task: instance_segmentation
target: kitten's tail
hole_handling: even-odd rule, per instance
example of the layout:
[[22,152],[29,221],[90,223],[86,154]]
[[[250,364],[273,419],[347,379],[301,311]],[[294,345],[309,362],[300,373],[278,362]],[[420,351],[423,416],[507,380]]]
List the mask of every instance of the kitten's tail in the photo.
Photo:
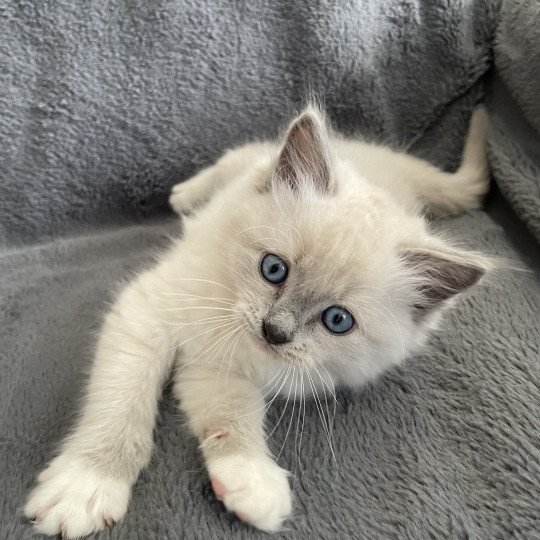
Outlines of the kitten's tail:
[[480,105],[475,110],[472,115],[465,143],[460,167],[453,173],[442,173],[442,182],[436,197],[430,199],[429,209],[435,215],[441,215],[458,214],[467,210],[479,207],[484,196],[489,189],[489,170],[487,156],[488,115],[484,106]]
[[474,111],[471,117],[469,128],[463,152],[461,165],[456,172],[457,175],[467,178],[469,182],[476,183],[480,185],[488,183],[489,175],[489,170],[487,156],[487,138],[489,122],[487,112],[484,105],[479,105]]

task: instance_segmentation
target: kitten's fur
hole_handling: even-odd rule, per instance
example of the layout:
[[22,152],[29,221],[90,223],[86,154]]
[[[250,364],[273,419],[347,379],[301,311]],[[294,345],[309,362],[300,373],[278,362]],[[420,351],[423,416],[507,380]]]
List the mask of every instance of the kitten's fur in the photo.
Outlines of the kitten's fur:
[[[175,369],[175,390],[201,448],[214,490],[227,508],[260,529],[275,532],[292,510],[287,473],[274,462],[266,446],[263,425],[264,402],[276,393],[299,396],[300,392],[324,394],[338,384],[358,386],[372,379],[417,349],[450,301],[481,278],[489,263],[481,256],[456,249],[428,230],[422,211],[437,215],[457,213],[477,206],[489,186],[485,153],[486,113],[481,107],[473,115],[461,167],[451,175],[418,159],[380,146],[331,136],[321,112],[310,106],[291,124],[282,144],[254,143],[227,153],[215,164],[174,188],[170,203],[179,212],[190,211],[183,237],[175,242],[155,267],[140,274],[120,295],[104,323],[81,417],[59,454],[41,474],[24,510],[39,532],[73,538],[94,532],[121,519],[127,510],[131,488],[141,469],[150,462],[154,424],[162,386]],[[320,313],[334,303],[349,309],[357,324],[345,335],[333,335],[321,325]],[[261,277],[260,262],[265,253],[276,253],[289,264],[289,276],[282,286],[272,286]],[[264,318],[288,333],[292,340],[279,346],[265,343],[260,329]]]

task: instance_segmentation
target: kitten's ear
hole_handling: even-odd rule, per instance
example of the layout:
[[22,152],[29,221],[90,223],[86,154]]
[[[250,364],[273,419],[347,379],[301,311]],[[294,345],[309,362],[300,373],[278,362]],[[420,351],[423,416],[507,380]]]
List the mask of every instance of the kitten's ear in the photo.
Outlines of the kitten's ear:
[[274,177],[274,181],[283,182],[294,190],[298,190],[305,182],[311,182],[321,193],[328,194],[333,191],[333,186],[330,157],[328,147],[328,135],[324,115],[313,106],[308,106],[304,112],[291,123],[287,133],[277,161]]
[[402,252],[405,263],[415,270],[418,290],[420,297],[415,307],[423,312],[440,306],[448,300],[463,292],[480,281],[483,276],[490,267],[489,261],[481,256],[456,250],[444,251],[421,249],[407,249]]

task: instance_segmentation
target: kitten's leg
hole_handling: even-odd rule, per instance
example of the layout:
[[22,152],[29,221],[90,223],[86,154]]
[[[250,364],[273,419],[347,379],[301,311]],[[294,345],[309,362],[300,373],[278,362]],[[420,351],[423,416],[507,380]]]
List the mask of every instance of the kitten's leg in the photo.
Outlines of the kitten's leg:
[[214,192],[226,179],[224,168],[220,166],[219,160],[216,164],[205,168],[191,178],[173,186],[171,194],[169,198],[169,204],[177,214],[190,213],[209,200]]
[[454,214],[458,214],[466,210],[479,207],[483,197],[487,192],[489,187],[489,172],[486,152],[488,121],[487,112],[483,106],[478,106],[472,115],[470,125],[463,152],[462,162],[458,170],[453,173],[445,172],[424,161],[408,156],[409,160],[404,162],[400,172],[402,177],[409,183],[415,193],[426,206],[429,213],[436,216]]
[[132,486],[141,470],[150,460],[153,430],[162,383],[172,364],[165,338],[152,323],[151,310],[148,306],[148,293],[153,285],[151,274],[143,274],[121,294],[114,308],[107,316],[99,342],[82,414],[73,433],[64,442],[60,453],[38,477],[38,484],[31,493],[24,509],[25,515],[34,521],[36,531],[50,535],[61,534],[63,538],[77,538],[112,525],[123,517],[126,511]]
[[179,214],[191,212],[209,200],[214,192],[228,182],[238,177],[249,167],[257,163],[261,156],[272,150],[270,143],[252,143],[233,150],[228,151],[213,165],[205,168],[194,176],[174,186],[169,199],[170,206]]
[[265,404],[259,389],[246,378],[231,371],[226,376],[211,368],[189,367],[180,370],[176,384],[176,391],[191,428],[199,440],[215,494],[229,510],[236,513],[240,518],[265,531],[276,531],[291,511],[291,496],[286,471],[280,468],[269,455],[264,436],[262,420]]

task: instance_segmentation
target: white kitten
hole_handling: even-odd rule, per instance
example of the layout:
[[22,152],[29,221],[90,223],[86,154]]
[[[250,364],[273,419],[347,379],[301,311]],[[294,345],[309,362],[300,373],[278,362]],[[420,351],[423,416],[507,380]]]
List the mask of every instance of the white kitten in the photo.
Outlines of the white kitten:
[[321,112],[310,106],[290,126],[282,145],[258,142],[227,153],[216,164],[174,188],[170,203],[178,212],[197,210],[185,219],[185,232],[152,270],[141,273],[120,295],[103,326],[81,417],[57,456],[40,476],[24,510],[39,532],[73,538],[102,529],[121,519],[127,510],[131,487],[150,458],[157,405],[164,382],[175,368],[175,390],[194,434],[198,438],[215,493],[230,511],[266,532],[278,530],[291,511],[291,496],[286,472],[273,461],[266,446],[263,425],[265,399],[278,394],[322,394],[340,384],[359,386],[396,364],[422,344],[444,308],[455,296],[480,280],[488,265],[484,258],[454,248],[428,230],[421,210],[437,214],[455,213],[477,206],[489,186],[485,153],[486,113],[481,107],[474,113],[461,167],[455,174],[446,173],[413,157],[379,146],[330,136]]

